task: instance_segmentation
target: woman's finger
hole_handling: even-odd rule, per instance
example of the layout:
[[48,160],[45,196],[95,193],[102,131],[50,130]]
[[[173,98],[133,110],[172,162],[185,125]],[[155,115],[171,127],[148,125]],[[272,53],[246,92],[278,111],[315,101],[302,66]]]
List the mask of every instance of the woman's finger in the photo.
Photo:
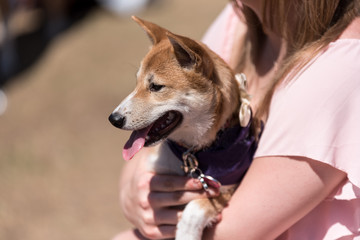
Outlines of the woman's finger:
[[157,208],[171,206],[178,206],[186,204],[191,201],[196,199],[212,197],[218,196],[219,192],[219,190],[214,189],[210,187],[208,191],[201,190],[197,191],[186,191],[164,192],[151,192],[148,196],[148,200],[151,206]]
[[199,180],[187,177],[182,176],[170,175],[155,175],[151,178],[150,183],[150,190],[153,191],[165,192],[182,191],[187,191],[201,190],[202,186]]
[[147,226],[169,225],[176,225],[180,219],[183,209],[170,208],[166,207],[167,208],[161,208],[154,210],[150,209],[150,210],[143,211],[140,218],[138,219],[141,219],[142,225]]
[[166,208],[160,208],[162,209],[158,209],[154,214],[154,221],[155,225],[165,225],[163,224],[170,225],[176,225],[181,218],[182,213],[183,211],[182,209]]

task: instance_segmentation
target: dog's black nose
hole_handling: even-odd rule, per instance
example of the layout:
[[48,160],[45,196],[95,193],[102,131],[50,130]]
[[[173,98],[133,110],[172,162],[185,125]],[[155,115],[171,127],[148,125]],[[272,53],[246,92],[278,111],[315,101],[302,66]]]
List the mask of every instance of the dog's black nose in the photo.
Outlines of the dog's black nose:
[[110,118],[108,118],[112,125],[118,128],[122,128],[124,126],[126,118],[120,114],[115,112],[113,113],[108,117]]

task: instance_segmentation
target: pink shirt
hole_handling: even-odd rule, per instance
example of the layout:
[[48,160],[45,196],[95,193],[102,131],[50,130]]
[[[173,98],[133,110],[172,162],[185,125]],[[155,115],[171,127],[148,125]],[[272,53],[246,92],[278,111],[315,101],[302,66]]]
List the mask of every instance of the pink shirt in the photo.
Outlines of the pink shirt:
[[[360,39],[340,39],[332,43],[289,83],[281,85],[274,94],[270,109],[270,114],[263,133],[255,157],[266,156],[302,156],[328,164],[347,173],[347,180],[335,193],[329,196],[306,216],[290,228],[284,236],[288,239],[330,239],[360,239]],[[203,40],[211,48],[223,57],[225,61],[229,61],[231,56],[232,36],[237,25],[242,24],[229,4],[209,29]]]

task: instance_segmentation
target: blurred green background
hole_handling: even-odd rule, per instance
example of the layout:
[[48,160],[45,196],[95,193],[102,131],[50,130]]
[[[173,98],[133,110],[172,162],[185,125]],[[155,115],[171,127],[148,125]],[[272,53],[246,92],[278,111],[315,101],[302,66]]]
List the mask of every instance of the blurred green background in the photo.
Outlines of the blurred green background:
[[[59,24],[53,19],[51,14],[58,14],[45,5],[39,5],[13,10],[9,15],[9,8],[2,8],[2,25],[9,22],[7,31],[2,30],[0,38],[2,63],[6,66],[10,61],[11,71],[3,67],[1,83],[0,87],[7,97],[7,108],[0,116],[0,240],[37,240],[50,239],[55,240],[110,239],[118,232],[131,226],[124,218],[118,205],[118,180],[123,161],[121,154],[122,147],[130,133],[113,128],[108,122],[107,117],[116,106],[135,87],[135,75],[140,61],[148,49],[150,42],[142,30],[127,15],[114,13],[101,7],[96,3],[82,8],[85,1],[76,4],[72,3],[61,11]],[[135,14],[141,17],[159,24],[178,34],[200,39],[210,24],[228,1],[188,0],[163,0],[153,2],[150,6]],[[1,97],[0,104],[5,105],[5,98]]]

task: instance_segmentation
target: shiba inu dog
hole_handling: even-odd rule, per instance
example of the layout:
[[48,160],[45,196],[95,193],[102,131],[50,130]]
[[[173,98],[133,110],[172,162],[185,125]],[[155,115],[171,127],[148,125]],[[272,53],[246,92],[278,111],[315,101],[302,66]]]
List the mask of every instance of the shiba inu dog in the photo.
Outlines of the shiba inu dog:
[[123,158],[129,161],[142,147],[151,146],[160,143],[159,147],[153,149],[149,157],[149,168],[159,174],[170,174],[187,175],[194,178],[198,178],[206,191],[209,187],[220,188],[221,193],[219,197],[208,199],[194,200],[187,205],[177,226],[176,239],[181,240],[201,239],[203,229],[214,221],[218,213],[225,207],[233,192],[249,166],[257,144],[256,137],[256,129],[249,105],[249,95],[243,90],[230,67],[217,55],[202,43],[173,33],[155,24],[133,17],[136,22],[145,30],[152,43],[152,47],[142,61],[137,74],[137,83],[135,88],[110,115],[109,120],[114,126],[124,130],[129,130],[133,131],[123,150]]

